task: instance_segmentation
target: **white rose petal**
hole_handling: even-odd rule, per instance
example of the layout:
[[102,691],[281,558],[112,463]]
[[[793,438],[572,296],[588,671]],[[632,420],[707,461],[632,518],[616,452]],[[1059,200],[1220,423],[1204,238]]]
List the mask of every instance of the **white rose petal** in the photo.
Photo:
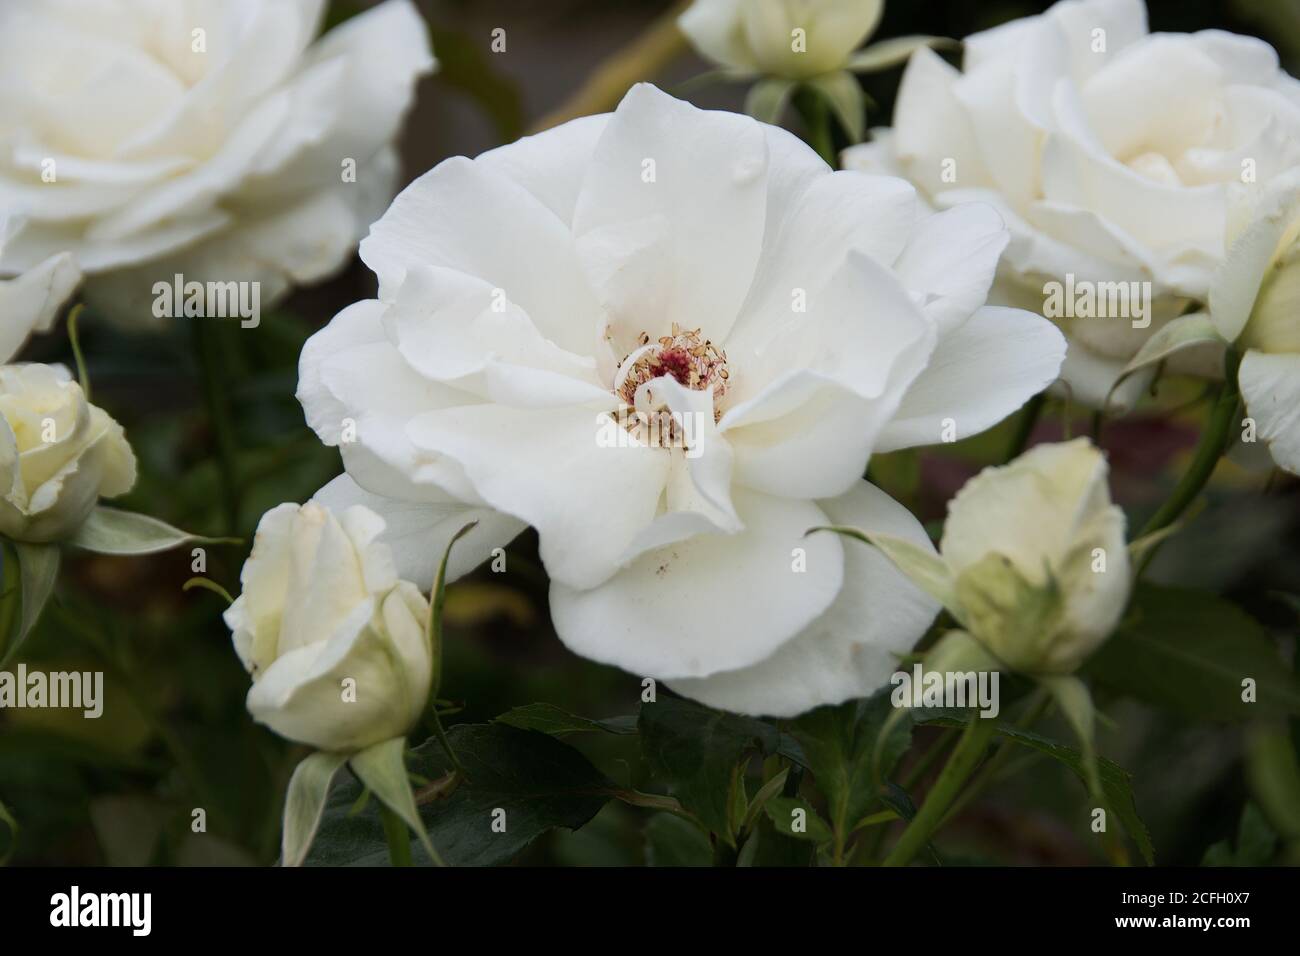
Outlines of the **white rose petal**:
[[62,253],[48,259],[14,279],[0,282],[0,362],[9,361],[17,354],[31,333],[49,331],[62,306],[69,299],[82,279],[81,273],[70,253]]

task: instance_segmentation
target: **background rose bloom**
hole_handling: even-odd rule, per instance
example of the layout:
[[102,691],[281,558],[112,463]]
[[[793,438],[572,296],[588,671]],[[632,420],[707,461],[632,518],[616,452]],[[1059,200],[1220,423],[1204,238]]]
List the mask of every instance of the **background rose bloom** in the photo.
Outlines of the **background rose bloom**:
[[[133,323],[151,322],[152,283],[181,273],[196,281],[259,281],[264,305],[295,283],[316,280],[342,265],[366,227],[392,196],[397,163],[391,143],[410,100],[415,79],[433,66],[423,22],[407,0],[391,0],[316,40],[325,0],[16,0],[0,6],[0,209],[14,215],[17,227],[0,255],[0,273],[23,272],[55,253],[71,251],[91,279],[86,294],[105,311]],[[355,164],[355,181],[345,182],[345,162]]]
[[[1146,338],[1193,300],[1205,299],[1215,267],[1223,258],[1227,186],[1249,177],[1262,183],[1300,161],[1300,83],[1280,70],[1274,50],[1261,40],[1214,30],[1191,34],[1148,34],[1143,0],[1065,0],[1040,16],[1017,20],[966,38],[963,70],[958,71],[926,48],[913,55],[903,79],[891,131],[877,131],[874,142],[845,153],[850,168],[896,171],[908,177],[939,207],[976,198],[996,205],[1012,230],[996,295],[1009,302],[1040,310],[1046,280],[1151,281],[1155,300],[1151,327],[1136,330],[1126,316],[1076,319],[1064,323],[1072,345],[1062,374],[1076,399],[1097,406]],[[1141,390],[1141,380],[1133,380],[1129,397]]]
[[0,534],[22,542],[53,542],[68,537],[81,526],[101,497],[111,498],[127,493],[136,481],[136,459],[120,425],[102,409],[88,402],[79,384],[61,367],[33,364],[0,367],[0,499]]
[[[340,446],[349,476],[324,493],[335,508],[352,497],[385,514],[395,506],[399,551],[420,563],[402,571],[421,584],[447,533],[465,522],[448,516],[453,504],[496,516],[457,546],[471,562],[528,523],[538,529],[556,629],[571,650],[667,682],[688,695],[735,710],[785,714],[871,692],[929,624],[936,608],[876,555],[850,553],[831,535],[803,538],[809,527],[834,523],[887,528],[929,546],[916,518],[861,478],[873,451],[939,443],[948,416],[965,436],[999,421],[1055,378],[1065,345],[1052,325],[1023,311],[982,307],[1007,232],[996,212],[977,203],[926,218],[907,182],[831,169],[787,132],[735,114],[704,112],[642,84],[631,91],[614,114],[583,119],[473,159],[450,159],[406,189],[362,244],[362,258],[379,274],[380,298],[351,305],[308,343],[302,355],[299,396],[321,439]],[[660,447],[634,426],[612,447],[599,436],[625,427],[619,410],[674,414],[696,426]]]
[[1259,440],[1267,443],[1276,463],[1294,474],[1300,474],[1300,170],[1294,170],[1278,178],[1263,192],[1242,191],[1235,199],[1229,256],[1217,274],[1210,295],[1210,316],[1218,333],[1244,353],[1237,377],[1247,413],[1256,423]]
[[[876,28],[884,8],[883,0],[696,0],[679,20],[681,28],[701,54],[731,70],[801,79],[843,68],[852,53]],[[803,30],[801,49],[795,50],[794,30]]]

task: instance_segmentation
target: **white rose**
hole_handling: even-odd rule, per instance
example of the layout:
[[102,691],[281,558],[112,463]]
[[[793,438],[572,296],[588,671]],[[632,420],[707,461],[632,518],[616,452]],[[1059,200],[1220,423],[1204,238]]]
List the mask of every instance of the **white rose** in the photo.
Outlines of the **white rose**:
[[[478,157],[449,159],[404,190],[361,246],[362,259],[379,275],[379,299],[351,305],[308,342],[301,359],[299,397],[322,440],[340,447],[349,479],[328,491],[336,505],[365,487],[370,507],[399,510],[406,553],[426,556],[449,525],[449,501],[507,516],[463,553],[467,563],[527,523],[538,530],[558,634],[576,653],[655,678],[710,704],[753,713],[790,714],[873,691],[930,623],[936,607],[868,549],[846,550],[834,535],[803,536],[809,528],[834,522],[888,528],[929,546],[917,520],[861,478],[871,453],[973,434],[999,421],[1056,377],[1065,344],[1052,324],[1022,311],[982,307],[1007,232],[995,212],[977,203],[919,220],[914,189],[898,179],[832,171],[795,136],[740,115],[703,111],[640,84],[611,115],[581,119]],[[678,427],[652,432],[628,413],[675,413]]]
[[[875,142],[845,153],[849,168],[901,172],[940,207],[976,198],[997,205],[1012,231],[995,298],[1039,310],[1047,304],[1046,282],[1151,282],[1150,311],[1142,317],[1130,306],[1127,315],[1061,319],[1071,343],[1063,374],[1075,399],[1099,407],[1125,365],[1155,331],[1194,301],[1204,301],[1215,269],[1222,260],[1228,185],[1245,181],[1265,181],[1300,162],[1300,84],[1280,70],[1274,50],[1261,40],[1213,30],[1192,34],[1149,34],[1142,0],[1064,0],[1040,16],[1017,20],[967,38],[962,72],[924,48],[913,56],[902,81],[892,131],[877,131]],[[1187,353],[1175,359],[1175,370],[1212,373],[1221,363],[1202,353]],[[1131,402],[1144,386],[1135,377],[1123,397]]]
[[900,566],[920,572],[917,576],[974,638],[1012,670],[1044,677],[1070,673],[1112,633],[1125,609],[1131,585],[1124,513],[1110,501],[1105,457],[1085,438],[1070,442],[1037,446],[1005,466],[988,468],[974,478],[950,501],[938,560],[884,540],[875,540],[888,553],[901,557]]
[[7,362],[17,354],[32,332],[45,332],[50,330],[62,307],[81,281],[81,273],[71,255],[62,252],[38,264],[30,270],[11,280],[0,280],[0,362]]
[[238,654],[254,680],[246,704],[253,717],[282,736],[331,752],[352,753],[407,734],[423,714],[431,684],[432,659],[425,628],[430,605],[415,586],[398,578],[389,549],[375,540],[385,527],[382,518],[357,505],[336,516],[316,502],[303,505],[283,504],[266,513],[258,524],[252,552],[241,573],[242,594],[224,614]]
[[679,26],[702,56],[734,71],[803,79],[845,68],[851,53],[876,29],[883,11],[883,0],[696,0],[679,18]]
[[[187,281],[260,281],[263,307],[294,283],[317,280],[342,264],[367,226],[392,196],[396,158],[391,144],[418,77],[432,66],[424,24],[408,0],[392,0],[352,19],[316,41],[325,0],[8,0],[0,6],[0,208],[13,215],[15,228],[0,257],[0,274],[22,273],[56,252],[71,251],[89,277],[86,296],[100,308],[131,323],[152,323],[153,284],[183,273]],[[355,164],[355,182],[344,181],[348,162]]]
[[1300,474],[1300,169],[1277,178],[1262,194],[1243,190],[1232,207],[1235,214],[1229,229],[1230,251],[1210,291],[1210,318],[1219,334],[1243,352],[1237,380],[1249,415],[1256,422],[1257,438],[1267,442],[1276,463],[1294,474]]
[[136,479],[136,461],[120,425],[101,409],[88,403],[81,388],[63,367],[34,364],[0,366],[0,505],[0,534],[16,541],[32,543],[56,542],[72,535],[85,521],[101,496],[109,498],[129,492]]

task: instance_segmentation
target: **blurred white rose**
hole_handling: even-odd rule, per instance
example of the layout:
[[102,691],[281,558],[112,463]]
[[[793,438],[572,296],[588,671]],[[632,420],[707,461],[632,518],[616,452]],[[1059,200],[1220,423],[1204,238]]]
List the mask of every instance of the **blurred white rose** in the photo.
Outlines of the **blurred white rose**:
[[1131,585],[1124,513],[1110,501],[1105,458],[1086,438],[1065,443],[1038,445],[1006,466],[988,468],[969,481],[950,503],[937,560],[903,542],[871,538],[943,604],[966,631],[1011,670],[1044,677],[1070,673],[1112,633],[1125,609]]
[[1277,464],[1295,474],[1300,474],[1300,169],[1277,178],[1264,191],[1241,190],[1233,207],[1234,216],[1229,227],[1230,251],[1214,282],[1210,295],[1210,318],[1219,334],[1243,352],[1237,378],[1248,414],[1255,422],[1258,440],[1266,442]]
[[883,9],[883,0],[697,0],[679,17],[679,26],[702,56],[737,72],[803,79],[845,68],[852,52],[877,28]]
[[392,0],[356,17],[317,40],[325,0],[8,0],[0,6],[0,209],[14,216],[14,230],[0,256],[0,274],[20,274],[57,252],[72,252],[90,279],[85,293],[94,304],[127,322],[152,323],[153,284],[181,273],[187,281],[260,281],[263,306],[295,283],[317,280],[341,265],[392,194],[397,164],[392,144],[417,78],[433,66],[424,24],[408,0]]
[[300,363],[299,398],[321,440],[340,447],[348,475],[322,493],[335,508],[356,499],[388,516],[403,575],[427,584],[433,557],[468,516],[481,522],[452,557],[463,571],[528,524],[538,529],[558,634],[576,653],[668,682],[682,693],[731,710],[785,715],[872,692],[934,618],[935,606],[876,554],[806,530],[829,522],[884,528],[930,547],[921,526],[906,510],[861,479],[871,453],[971,435],[999,422],[1056,377],[1065,343],[1051,323],[1022,311],[982,307],[1007,233],[997,214],[980,203],[925,217],[912,187],[899,179],[832,171],[805,144],[781,129],[728,113],[702,111],[643,84],[630,90],[615,114],[582,119],[482,155],[448,160],[404,190],[361,246],[362,259],[379,275],[379,299],[351,305],[306,344]]
[[66,252],[51,257],[15,278],[7,281],[0,279],[0,362],[7,362],[17,354],[32,332],[48,332],[64,304],[80,283],[82,276],[72,256]]
[[363,506],[350,507],[338,516],[311,501],[307,505],[283,504],[266,513],[258,524],[252,552],[241,573],[242,594],[224,614],[238,654],[254,680],[246,702],[252,716],[282,736],[328,751],[350,753],[405,735],[417,723],[428,701],[433,665],[425,628],[430,605],[415,586],[398,578],[389,549],[375,541],[385,522]]
[[[845,153],[848,168],[898,172],[913,181],[939,208],[976,198],[996,205],[1012,230],[994,298],[1040,311],[1047,301],[1044,283],[1138,283],[1151,282],[1149,299],[1142,285],[1128,287],[1150,303],[1147,316],[1061,317],[1071,344],[1062,376],[1076,400],[1099,407],[1126,364],[1154,332],[1194,301],[1203,301],[1222,256],[1228,184],[1266,181],[1300,162],[1300,83],[1280,70],[1275,50],[1258,39],[1213,30],[1190,34],[1149,34],[1142,0],[1063,0],[1041,15],[1018,20],[966,38],[962,72],[924,48],[912,57],[901,84],[892,130],[877,131],[873,142]],[[1216,375],[1221,363],[1212,355],[1188,352],[1174,359],[1173,370]],[[1131,402],[1144,385],[1135,377],[1122,396]]]
[[120,425],[101,409],[87,402],[82,390],[63,367],[31,364],[0,366],[0,534],[19,542],[36,543],[57,542],[70,536],[84,523],[100,497],[111,498],[128,492],[136,481],[136,460]]

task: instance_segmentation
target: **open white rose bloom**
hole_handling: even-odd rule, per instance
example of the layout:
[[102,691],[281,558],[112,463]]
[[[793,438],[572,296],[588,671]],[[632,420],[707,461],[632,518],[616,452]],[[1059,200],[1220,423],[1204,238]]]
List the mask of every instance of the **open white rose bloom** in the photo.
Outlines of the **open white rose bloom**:
[[0,256],[0,275],[24,272],[56,253],[71,252],[89,277],[86,295],[107,313],[135,323],[150,322],[153,284],[183,273],[188,280],[260,282],[264,304],[294,284],[318,279],[343,264],[357,241],[392,196],[397,162],[392,142],[412,95],[414,81],[433,66],[423,22],[407,0],[389,0],[318,39],[325,0],[8,0],[0,6],[0,209],[14,216],[14,231]]
[[[1276,52],[1261,40],[1214,30],[1190,34],[1149,34],[1143,0],[1063,0],[1043,15],[1017,20],[966,38],[962,71],[922,48],[911,58],[900,88],[892,130],[876,130],[873,142],[846,152],[847,167],[904,174],[939,209],[977,198],[999,208],[1012,233],[993,298],[1039,310],[1045,305],[1045,283],[1150,283],[1147,314],[1061,315],[1071,345],[1062,376],[1076,400],[1099,407],[1129,360],[1160,326],[1205,297],[1222,256],[1229,184],[1263,183],[1300,162],[1300,83],[1279,69]],[[1174,371],[1201,373],[1219,368],[1203,354],[1185,353],[1171,363]],[[1127,403],[1142,391],[1137,377],[1118,395]]]
[[[453,551],[453,573],[472,566],[528,523],[538,529],[558,634],[575,652],[669,684],[696,699],[738,711],[790,714],[873,691],[930,623],[937,607],[868,548],[846,549],[834,535],[803,536],[811,527],[837,523],[891,531],[929,547],[923,529],[907,511],[861,479],[872,451],[938,442],[947,418],[966,436],[1000,421],[1056,376],[1065,344],[1052,324],[1022,311],[981,307],[1007,234],[996,212],[977,204],[926,218],[910,186],[898,179],[832,171],[795,137],[742,116],[699,110],[642,84],[610,115],[582,119],[473,159],[449,159],[404,191],[362,244],[361,256],[379,277],[380,298],[351,305],[308,342],[301,359],[299,397],[320,438],[341,448],[347,473],[318,496],[335,508],[360,500],[387,516],[402,576],[427,584],[433,562],[468,515],[487,519]],[[650,434],[630,412],[675,414],[681,427]]]
[[696,0],[679,18],[679,26],[700,53],[732,71],[802,79],[844,68],[854,50],[874,31],[883,12],[884,0]]
[[1274,181],[1266,190],[1252,192],[1243,190],[1233,208],[1235,214],[1229,227],[1230,253],[1215,279],[1210,295],[1210,318],[1217,332],[1243,352],[1237,378],[1248,415],[1255,421],[1259,439],[1267,443],[1276,463],[1294,474],[1300,474],[1300,170],[1294,170]]
[[242,593],[224,614],[240,658],[254,679],[246,703],[253,717],[281,735],[335,753],[351,753],[403,736],[415,725],[426,705],[432,677],[432,657],[424,626],[430,607],[415,586],[399,579],[388,547],[375,541],[384,528],[384,520],[361,506],[349,508],[338,516],[310,501],[307,505],[283,504],[264,514],[259,524],[251,555],[241,573]]

